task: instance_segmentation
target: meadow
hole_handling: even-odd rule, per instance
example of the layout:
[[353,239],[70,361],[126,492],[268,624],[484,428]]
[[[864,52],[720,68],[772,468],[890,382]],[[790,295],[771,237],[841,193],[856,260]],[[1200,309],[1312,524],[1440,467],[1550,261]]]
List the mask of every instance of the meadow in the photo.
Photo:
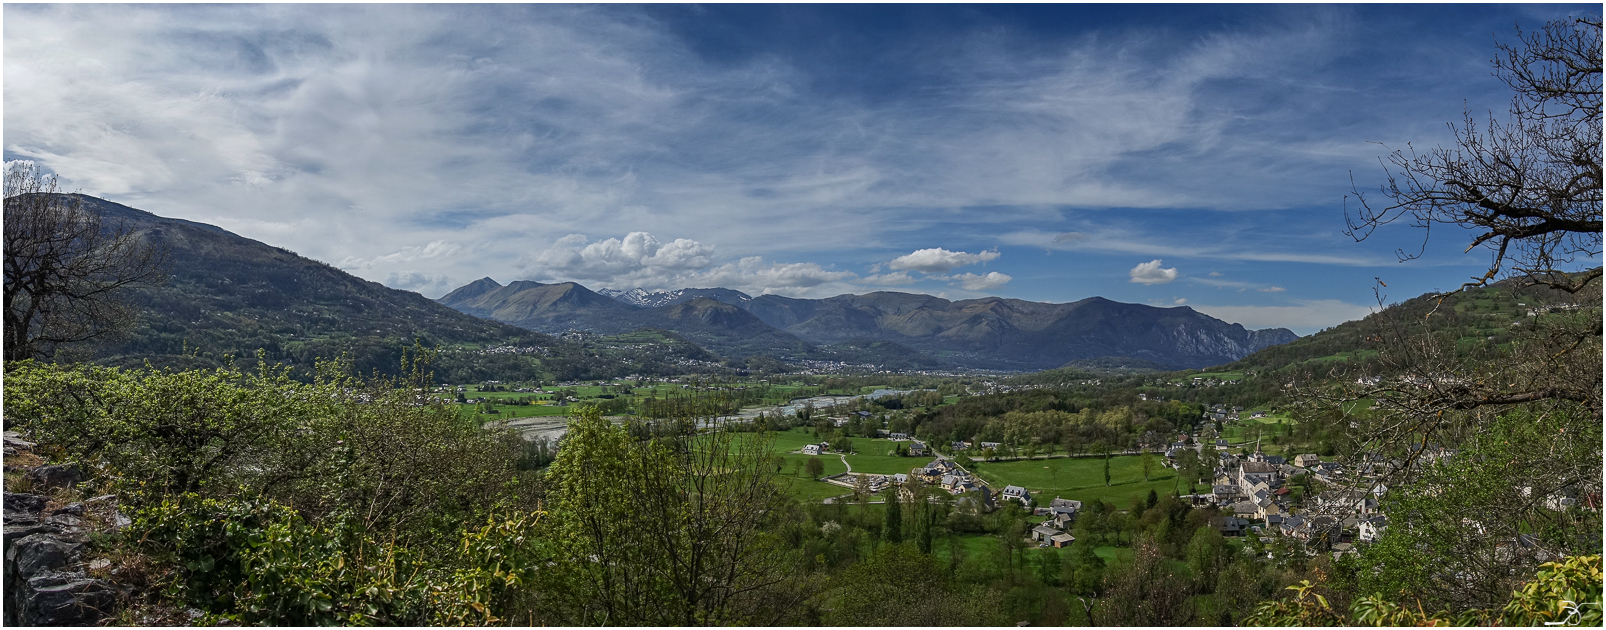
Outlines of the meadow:
[[1166,495],[1178,489],[1176,471],[1160,466],[1163,456],[1157,454],[1148,481],[1144,480],[1140,455],[1110,457],[1110,486],[1104,485],[1104,460],[1100,458],[1055,458],[981,463],[972,467],[972,471],[998,490],[1008,485],[1022,486],[1029,490],[1038,504],[1045,505],[1056,496],[1086,502],[1094,500],[1108,501],[1124,509],[1133,497],[1146,497],[1150,490]]

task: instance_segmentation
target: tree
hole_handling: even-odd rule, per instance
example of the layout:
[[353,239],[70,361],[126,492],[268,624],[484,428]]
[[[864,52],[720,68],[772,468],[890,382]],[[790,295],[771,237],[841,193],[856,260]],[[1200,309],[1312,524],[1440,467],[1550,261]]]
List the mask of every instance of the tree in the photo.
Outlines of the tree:
[[[1506,123],[1491,119],[1481,130],[1469,112],[1455,132],[1456,146],[1418,154],[1413,150],[1392,152],[1385,166],[1386,183],[1379,190],[1388,203],[1375,206],[1357,189],[1353,193],[1359,206],[1349,219],[1347,233],[1361,241],[1382,226],[1408,216],[1414,226],[1451,225],[1475,232],[1469,250],[1483,245],[1494,252],[1488,271],[1465,286],[1482,286],[1507,268],[1573,294],[1602,276],[1599,268],[1575,278],[1561,268],[1580,257],[1591,258],[1601,255],[1602,214],[1601,19],[1597,16],[1550,22],[1538,33],[1520,36],[1523,46],[1501,45],[1502,55],[1494,60],[1496,72],[1515,92]],[[1420,256],[1401,251],[1402,260]]]
[[1104,450],[1103,474],[1105,486],[1109,486],[1111,481],[1110,462],[1110,453],[1108,449]]
[[1153,453],[1144,447],[1141,454],[1141,463],[1145,481],[1149,481],[1152,472],[1154,467],[1154,458]]
[[804,595],[800,584],[790,584],[790,558],[772,531],[789,499],[776,483],[769,457],[770,443],[766,435],[718,430],[697,435],[634,440],[623,427],[609,423],[594,407],[585,407],[570,423],[570,430],[548,475],[554,562],[543,577],[543,586],[560,605],[550,608],[568,625],[771,625]]
[[165,249],[148,245],[137,231],[122,223],[106,225],[99,212],[85,208],[83,196],[59,193],[55,175],[46,175],[31,162],[10,162],[6,167],[4,186],[4,360],[54,357],[60,345],[108,337],[124,330],[133,323],[134,311],[121,290],[132,285],[160,282],[164,277],[168,258]]
[[895,486],[890,486],[884,491],[885,505],[885,523],[883,529],[887,542],[897,544],[903,541],[902,528],[903,523],[901,502],[899,494],[899,489]]
[[[1515,92],[1507,121],[1478,126],[1470,117],[1455,129],[1456,146],[1421,154],[1396,152],[1389,157],[1383,193],[1390,203],[1375,207],[1363,197],[1349,230],[1357,238],[1404,216],[1417,226],[1452,225],[1473,231],[1471,248],[1485,246],[1493,252],[1488,272],[1461,287],[1459,296],[1444,294],[1426,315],[1393,305],[1372,319],[1377,356],[1362,375],[1336,370],[1336,386],[1304,384],[1296,395],[1306,417],[1345,437],[1338,449],[1353,467],[1379,463],[1387,474],[1389,527],[1380,542],[1365,549],[1354,574],[1365,593],[1425,593],[1429,604],[1460,608],[1497,605],[1542,558],[1600,553],[1600,512],[1566,505],[1594,500],[1601,493],[1601,269],[1569,270],[1577,260],[1599,257],[1601,237],[1601,20],[1594,16],[1550,23],[1515,46],[1502,46],[1495,71]],[[1457,316],[1457,301],[1504,273],[1516,276],[1495,288],[1526,291],[1562,309],[1518,323],[1506,344],[1486,343],[1481,331],[1467,343],[1462,331],[1442,323]]]
[[817,479],[824,471],[824,466],[822,461],[817,457],[810,457],[805,466],[805,470],[812,478]]
[[1195,532],[1187,547],[1187,562],[1198,585],[1213,585],[1217,583],[1217,573],[1226,556],[1226,549],[1224,540],[1220,534],[1210,527],[1200,527]]

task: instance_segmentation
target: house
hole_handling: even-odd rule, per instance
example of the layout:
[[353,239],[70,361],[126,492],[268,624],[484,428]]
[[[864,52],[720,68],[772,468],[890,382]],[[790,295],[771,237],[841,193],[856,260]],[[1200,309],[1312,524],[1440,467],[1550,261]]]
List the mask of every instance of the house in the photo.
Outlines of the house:
[[1049,541],[1052,546],[1056,548],[1062,548],[1070,546],[1075,540],[1074,536],[1068,533],[1061,533],[1050,537]]
[[912,442],[908,448],[909,455],[914,456],[923,456],[926,454],[927,448],[925,444],[918,442]]
[[998,449],[1002,444],[998,442],[987,442],[985,441],[980,443],[980,447],[984,450],[989,449]]
[[950,444],[951,450],[958,451],[965,450],[970,445],[966,442],[960,441],[955,441]]
[[1242,518],[1253,518],[1260,509],[1254,502],[1245,500],[1233,503],[1229,507],[1230,511],[1236,516]]
[[1286,463],[1285,457],[1277,456],[1268,456],[1263,457],[1263,462],[1280,467]]
[[1256,419],[1266,417],[1266,411],[1256,411],[1251,414],[1251,419]]
[[1214,499],[1217,505],[1225,505],[1233,502],[1241,495],[1239,487],[1234,485],[1214,485],[1212,493]]
[[1248,521],[1240,518],[1232,517],[1215,517],[1210,520],[1209,526],[1217,531],[1224,536],[1243,536],[1248,526]]
[[1024,505],[1030,502],[1029,492],[1025,488],[1012,485],[1008,485],[1001,493],[1003,498],[1018,501]]
[[1050,510],[1055,513],[1065,513],[1076,514],[1082,509],[1083,505],[1081,501],[1060,498],[1057,496],[1049,503]]
[[1280,505],[1274,501],[1267,500],[1256,504],[1258,508],[1255,514],[1255,518],[1263,520],[1273,516],[1278,516],[1282,514],[1282,509]]
[[889,437],[889,432],[885,429],[875,429],[875,436],[879,438],[882,437]]
[[802,454],[807,455],[820,455],[820,446],[816,444],[809,444],[802,447]]
[[902,441],[907,440],[910,438],[906,433],[896,432],[890,434],[890,439],[894,441]]
[[909,478],[909,475],[901,473],[892,475],[893,483],[901,486],[907,482]]
[[1239,469],[1238,481],[1240,486],[1248,487],[1258,482],[1264,482],[1269,485],[1276,485],[1277,479],[1280,473],[1277,466],[1270,463],[1250,461],[1242,464]]
[[1052,518],[1046,522],[1051,522],[1056,527],[1063,529],[1068,529],[1074,525],[1077,514],[1074,512],[1061,512],[1059,513],[1054,513]]
[[1059,530],[1043,525],[1038,525],[1031,530],[1031,538],[1033,541],[1046,542],[1053,536],[1061,534]]
[[1298,467],[1303,468],[1308,468],[1317,464],[1321,461],[1318,455],[1312,454],[1302,454],[1295,457],[1293,464]]

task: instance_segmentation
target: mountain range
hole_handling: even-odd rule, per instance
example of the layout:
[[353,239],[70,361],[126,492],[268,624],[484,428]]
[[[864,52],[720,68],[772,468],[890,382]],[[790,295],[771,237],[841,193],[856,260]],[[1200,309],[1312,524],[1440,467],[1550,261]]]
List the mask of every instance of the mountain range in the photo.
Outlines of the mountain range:
[[396,371],[402,350],[420,340],[431,346],[462,344],[484,345],[553,346],[552,337],[496,321],[466,315],[418,294],[363,280],[329,265],[206,224],[165,217],[90,196],[76,195],[76,201],[102,217],[104,225],[123,225],[148,244],[168,251],[169,269],[165,283],[134,287],[128,297],[140,310],[130,333],[87,348],[93,359],[106,364],[136,366],[149,362],[157,366],[190,367],[216,365],[229,355],[249,364],[260,349],[270,361],[292,364],[305,373],[315,360],[345,354],[358,370]]
[[726,359],[739,361],[760,355],[788,361],[822,361],[878,365],[889,369],[960,368],[1036,370],[1115,357],[1120,362],[1176,368],[1206,367],[1240,359],[1257,350],[1298,338],[1286,329],[1250,331],[1185,308],[1161,308],[1090,298],[1063,305],[993,297],[953,301],[926,295],[887,292],[808,299],[748,294],[724,288],[684,289],[676,291],[610,290],[600,294],[577,283],[513,282],[505,286],[487,277],[468,284],[436,300],[357,278],[335,267],[205,224],[160,216],[83,194],[76,199],[111,224],[125,224],[148,243],[168,250],[171,267],[166,283],[133,289],[130,296],[141,312],[131,333],[93,346],[93,359],[115,365],[211,365],[230,355],[249,363],[259,349],[269,360],[290,363],[305,372],[314,359],[346,354],[361,369],[394,370],[402,349],[421,339],[428,345],[470,348],[504,344],[547,349],[548,359],[584,361],[589,354],[580,349],[568,359],[550,353],[566,343],[547,334],[577,329],[612,334],[648,329],[668,331]]
[[1165,308],[1115,302],[1097,296],[1062,305],[993,297],[954,301],[927,295],[889,292],[807,299],[768,295],[753,297],[738,291],[720,288],[651,292],[640,289],[593,291],[577,283],[513,282],[505,286],[485,277],[451,292],[438,301],[464,312],[543,332],[581,329],[609,333],[644,327],[670,329],[727,356],[741,357],[759,354],[794,358],[827,343],[839,348],[865,347],[868,342],[887,342],[941,362],[965,367],[997,369],[1045,369],[1105,357],[1123,357],[1174,368],[1197,368],[1238,360],[1258,350],[1299,338],[1287,329],[1247,330],[1183,307]]

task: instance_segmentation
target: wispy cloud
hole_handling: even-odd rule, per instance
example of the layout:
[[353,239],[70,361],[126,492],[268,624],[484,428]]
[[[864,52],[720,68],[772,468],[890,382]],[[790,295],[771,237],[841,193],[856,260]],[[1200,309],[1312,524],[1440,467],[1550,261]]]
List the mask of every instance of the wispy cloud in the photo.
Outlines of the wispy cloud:
[[1196,310],[1231,323],[1239,323],[1250,329],[1274,327],[1287,327],[1300,334],[1310,334],[1324,328],[1365,317],[1376,310],[1375,306],[1350,303],[1339,300],[1325,299],[1321,300],[1295,300],[1292,305],[1254,306],[1232,305],[1190,305]]
[[[1087,19],[981,23],[948,8],[908,7],[942,28],[872,33],[829,4],[803,7],[838,44],[720,33],[792,32],[778,12],[701,8],[695,19],[666,17],[679,7],[529,5],[44,5],[9,5],[5,11],[5,158],[30,158],[63,175],[68,187],[161,214],[211,223],[400,287],[438,295],[454,279],[524,276],[659,288],[695,283],[802,296],[894,286],[913,291],[1011,291],[1028,298],[1071,301],[1096,289],[1043,279],[1064,271],[1011,247],[1102,256],[1129,301],[1146,288],[1119,280],[1119,269],[1137,260],[1297,263],[1331,274],[1396,263],[1386,248],[1359,249],[1337,238],[1334,204],[1348,188],[1347,171],[1374,168],[1377,142],[1436,141],[1461,108],[1501,107],[1508,94],[1487,72],[1488,39],[1416,28],[1444,21],[1509,26],[1509,8],[1288,7],[1225,12],[1221,20],[1109,20],[1075,5],[1001,8],[999,12],[1058,11]],[[946,274],[982,262],[988,273]],[[1146,279],[1168,278],[1157,263]]]
[[1170,255],[1197,259],[1266,262],[1285,262],[1368,267],[1389,266],[1399,263],[1396,259],[1354,255],[1287,251],[1280,251],[1263,246],[1236,244],[1229,246],[1210,247],[1190,244],[1197,236],[1186,241],[1171,242],[1158,235],[1142,236],[1127,230],[1105,230],[1089,233],[1080,232],[1050,233],[1034,229],[1027,229],[1004,233],[997,237],[1002,242],[1017,245],[1038,247],[1053,250],[1101,252],[1147,255]]

